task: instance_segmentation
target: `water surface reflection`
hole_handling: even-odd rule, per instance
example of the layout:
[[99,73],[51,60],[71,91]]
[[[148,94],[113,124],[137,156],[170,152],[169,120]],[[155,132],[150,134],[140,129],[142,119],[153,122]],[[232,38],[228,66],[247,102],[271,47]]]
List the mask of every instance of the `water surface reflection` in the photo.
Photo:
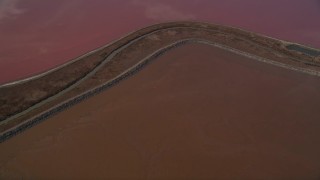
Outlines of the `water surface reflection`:
[[256,0],[226,0],[222,1],[214,0],[142,0],[59,0],[54,1],[46,0],[31,0],[27,1],[17,0],[1,0],[0,5],[0,83],[2,83],[32,75],[64,63],[84,53],[117,39],[127,33],[154,23],[178,20],[194,20],[236,26],[275,37],[306,44],[320,48],[320,23],[316,23],[320,17],[320,4],[318,0],[303,1],[299,0],[272,0],[268,1]]

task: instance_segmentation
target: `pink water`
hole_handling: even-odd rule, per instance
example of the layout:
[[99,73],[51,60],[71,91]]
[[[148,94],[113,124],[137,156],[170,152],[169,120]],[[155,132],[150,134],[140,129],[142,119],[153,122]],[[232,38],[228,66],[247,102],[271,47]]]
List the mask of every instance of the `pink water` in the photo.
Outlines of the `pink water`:
[[129,32],[155,23],[178,20],[195,20],[234,26],[282,39],[296,42],[320,48],[320,0],[270,0],[266,1],[256,0],[226,0],[222,1],[214,0],[164,0],[160,1],[150,0],[64,0],[30,0],[26,1],[18,0],[0,0],[0,84],[30,76],[57,66],[91,50],[117,39]]

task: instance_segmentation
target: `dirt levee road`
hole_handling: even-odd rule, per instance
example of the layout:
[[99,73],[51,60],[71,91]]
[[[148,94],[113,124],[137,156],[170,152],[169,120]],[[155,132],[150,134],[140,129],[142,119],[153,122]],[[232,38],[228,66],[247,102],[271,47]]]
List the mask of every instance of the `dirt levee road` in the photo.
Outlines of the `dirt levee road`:
[[210,46],[201,44],[189,44],[170,51],[138,73],[114,87],[63,112],[23,133],[5,142],[0,144],[0,178],[22,177],[27,178],[87,178],[91,177],[128,178],[179,178],[282,179],[305,179],[318,178],[320,166],[320,114],[318,110],[320,103],[320,78],[263,63]]
[[[122,76],[128,69],[137,68],[147,62],[143,60],[155,53],[164,53],[172,47],[188,41],[204,41],[208,43],[213,44],[217,47],[227,50],[231,53],[240,54],[255,60],[293,70],[317,76],[320,76],[320,57],[314,56],[310,56],[299,51],[291,50],[286,47],[292,43],[272,38],[235,28],[198,22],[173,22],[157,24],[136,31],[112,43],[90,52],[85,55],[78,58],[73,61],[58,68],[30,78],[20,81],[13,82],[0,86],[0,142],[1,142],[26,129],[31,127],[35,124],[47,119],[50,116],[71,106],[76,102],[79,103],[79,99],[90,97],[87,95],[103,86],[111,87],[110,86],[119,82],[124,78],[133,74],[133,73]],[[294,44],[298,47],[301,45]]]

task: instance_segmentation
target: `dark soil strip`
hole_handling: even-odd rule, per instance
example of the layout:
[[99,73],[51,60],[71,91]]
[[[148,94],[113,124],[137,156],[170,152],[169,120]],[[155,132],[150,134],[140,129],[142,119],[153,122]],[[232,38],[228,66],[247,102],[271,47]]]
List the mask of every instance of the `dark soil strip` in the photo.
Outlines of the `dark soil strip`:
[[181,46],[189,42],[191,42],[187,40],[183,40],[165,48],[157,52],[141,63],[131,69],[117,78],[114,79],[106,84],[91,90],[66,102],[63,103],[51,109],[46,112],[41,114],[26,122],[0,135],[0,143],[1,143],[18,134],[28,129],[61,112],[79,103],[112,87],[117,84],[123,80],[124,80],[135,74],[144,68],[145,66],[158,57],[162,55],[168,51],[180,46]]
[[320,51],[317,50],[304,47],[294,44],[289,44],[291,45],[285,46],[290,50],[292,50],[300,52],[307,55],[313,56],[315,57],[320,56]]

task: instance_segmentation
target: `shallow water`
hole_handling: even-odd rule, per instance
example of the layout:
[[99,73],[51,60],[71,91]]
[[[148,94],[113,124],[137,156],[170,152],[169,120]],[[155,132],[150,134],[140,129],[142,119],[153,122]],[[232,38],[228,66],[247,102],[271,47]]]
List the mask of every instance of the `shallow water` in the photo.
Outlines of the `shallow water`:
[[9,140],[0,145],[0,177],[50,178],[123,177],[163,178],[167,177],[182,178],[197,178],[266,179],[304,179],[319,178],[320,160],[320,114],[318,108],[320,104],[320,78],[266,64],[205,45],[187,45],[173,50],[161,57],[138,73],[114,87],[69,109]]
[[320,0],[303,1],[299,0],[271,0],[267,1],[247,0],[226,0],[222,1],[214,0],[210,1],[206,0],[123,0],[70,0],[66,1],[60,0],[51,1],[37,0],[1,0],[0,5],[0,84],[32,75],[46,70],[66,62],[78,56],[98,47],[111,42],[132,31],[155,23],[178,20],[195,20],[234,26],[279,38],[305,44],[320,48],[320,23],[316,23],[320,17]]

